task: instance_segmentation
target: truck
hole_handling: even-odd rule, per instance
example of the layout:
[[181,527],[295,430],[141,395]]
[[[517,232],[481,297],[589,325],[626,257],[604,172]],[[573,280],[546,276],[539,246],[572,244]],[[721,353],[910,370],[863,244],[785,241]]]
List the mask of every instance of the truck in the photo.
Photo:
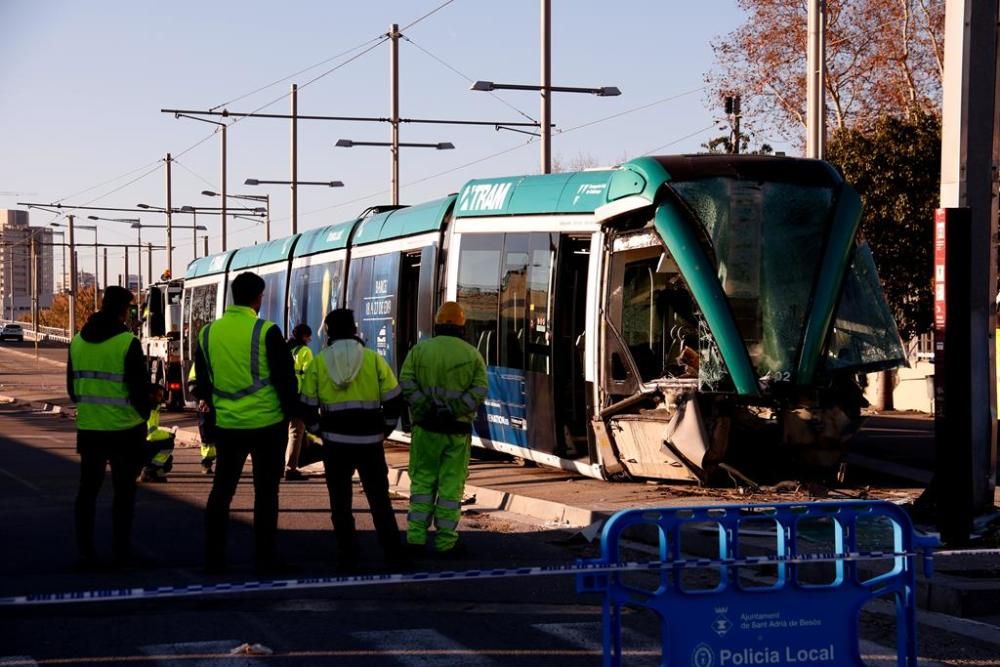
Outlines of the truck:
[[149,372],[150,382],[165,386],[167,394],[166,403],[168,409],[181,410],[184,406],[184,378],[181,354],[181,335],[183,279],[172,279],[166,272],[160,280],[149,285],[142,293],[139,322],[139,337]]

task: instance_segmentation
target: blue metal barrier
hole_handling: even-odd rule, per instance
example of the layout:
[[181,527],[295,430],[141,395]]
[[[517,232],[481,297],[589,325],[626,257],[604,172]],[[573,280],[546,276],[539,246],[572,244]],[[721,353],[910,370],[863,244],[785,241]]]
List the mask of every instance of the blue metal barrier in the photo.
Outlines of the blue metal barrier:
[[609,565],[628,561],[622,555],[624,533],[657,543],[661,569],[646,573],[616,572],[578,574],[577,591],[602,593],[604,665],[622,664],[621,626],[623,605],[653,610],[658,617],[662,647],[661,665],[679,667],[739,667],[783,665],[864,665],[859,650],[859,625],[862,606],[876,598],[891,598],[896,606],[897,665],[917,666],[915,600],[917,550],[922,550],[925,576],[931,576],[931,548],[939,544],[937,538],[916,533],[907,514],[894,504],[874,500],[801,504],[749,505],[626,510],[614,515],[603,528],[600,557],[580,564]]

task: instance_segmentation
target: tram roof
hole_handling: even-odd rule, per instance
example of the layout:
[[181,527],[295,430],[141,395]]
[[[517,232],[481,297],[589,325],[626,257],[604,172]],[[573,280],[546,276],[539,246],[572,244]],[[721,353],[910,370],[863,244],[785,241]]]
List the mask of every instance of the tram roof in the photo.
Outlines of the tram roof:
[[448,211],[456,199],[456,195],[449,196],[420,204],[376,214],[360,222],[352,240],[352,246],[389,240],[441,229]]
[[290,257],[293,248],[300,235],[296,234],[292,236],[281,238],[262,244],[242,248],[236,251],[229,268],[232,271],[260,266],[286,260]]
[[351,220],[306,231],[301,234],[298,243],[294,246],[293,257],[299,257],[316,254],[322,252],[347,248],[351,230],[357,221]]
[[226,272],[230,257],[237,251],[233,250],[195,259],[188,264],[185,274],[185,279],[189,279]]

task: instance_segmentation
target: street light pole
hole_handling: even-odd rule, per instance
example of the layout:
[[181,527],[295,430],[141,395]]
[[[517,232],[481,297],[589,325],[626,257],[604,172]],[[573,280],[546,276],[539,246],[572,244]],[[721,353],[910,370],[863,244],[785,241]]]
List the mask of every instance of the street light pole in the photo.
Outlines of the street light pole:
[[297,189],[298,178],[297,177],[297,123],[298,119],[297,106],[297,84],[292,83],[291,86],[291,127],[290,148],[291,154],[290,159],[291,163],[290,168],[291,173],[290,184],[291,188],[290,192],[291,206],[291,228],[292,234],[297,233],[297,214],[298,210]]
[[551,173],[551,50],[551,0],[541,0],[541,121],[541,169],[543,174]]
[[[222,125],[222,156],[221,160],[222,178],[221,188],[222,194],[222,214],[221,218],[222,246],[223,250],[226,250],[227,240],[227,217],[226,213],[227,173],[227,126],[224,122]],[[193,252],[197,253],[196,246]]]
[[391,40],[390,59],[390,73],[391,87],[390,91],[391,159],[391,202],[394,206],[399,204],[399,61],[398,55],[399,49],[399,34],[398,24],[391,24],[389,34]]
[[70,285],[68,297],[70,337],[76,334],[76,312],[75,307],[76,303],[77,283],[77,272],[74,229],[74,223],[75,215],[71,214],[67,216],[68,220],[70,260]]
[[[169,152],[166,157],[166,204],[167,226],[166,237],[167,235],[167,247],[166,251],[167,255],[167,270],[172,277],[172,252],[173,248],[172,239],[172,202],[171,179],[171,155]],[[152,282],[152,272],[150,267],[150,278]]]

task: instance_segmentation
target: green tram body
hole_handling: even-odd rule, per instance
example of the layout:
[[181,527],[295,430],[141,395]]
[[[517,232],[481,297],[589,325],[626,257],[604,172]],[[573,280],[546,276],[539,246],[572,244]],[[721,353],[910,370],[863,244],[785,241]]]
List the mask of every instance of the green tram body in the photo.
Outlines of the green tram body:
[[[771,156],[694,155],[638,158],[613,169],[468,181],[457,194],[416,206],[372,208],[357,218],[270,242],[192,261],[185,276],[181,343],[185,373],[192,358],[195,332],[225,310],[228,281],[242,271],[255,270],[268,283],[261,315],[287,331],[301,321],[314,328],[313,348],[326,342],[320,325],[330,308],[353,308],[362,338],[397,370],[413,344],[432,333],[434,311],[443,300],[457,300],[467,313],[466,338],[488,362],[489,396],[474,427],[474,445],[598,478],[639,478],[712,482],[723,461],[749,474],[774,475],[806,465],[828,469],[841,459],[844,440],[858,423],[861,394],[855,380],[858,374],[905,364],[903,350],[867,246],[856,238],[862,210],[857,193],[826,162]],[[391,439],[407,442],[409,426],[404,418]]]

